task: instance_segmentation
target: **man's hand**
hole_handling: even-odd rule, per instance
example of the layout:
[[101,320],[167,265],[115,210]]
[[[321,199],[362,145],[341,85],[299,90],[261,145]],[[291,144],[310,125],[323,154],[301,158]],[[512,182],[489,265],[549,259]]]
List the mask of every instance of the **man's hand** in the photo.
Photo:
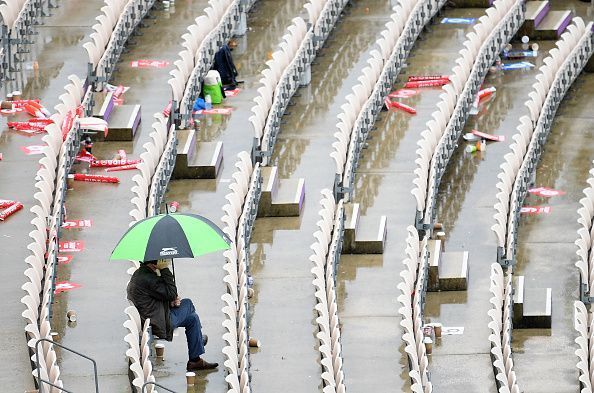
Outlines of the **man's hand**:
[[173,300],[170,304],[171,307],[179,307],[181,304],[181,299],[178,295],[175,300]]
[[162,270],[160,269],[168,268],[170,264],[170,260],[163,259],[159,259],[157,265],[157,269]]

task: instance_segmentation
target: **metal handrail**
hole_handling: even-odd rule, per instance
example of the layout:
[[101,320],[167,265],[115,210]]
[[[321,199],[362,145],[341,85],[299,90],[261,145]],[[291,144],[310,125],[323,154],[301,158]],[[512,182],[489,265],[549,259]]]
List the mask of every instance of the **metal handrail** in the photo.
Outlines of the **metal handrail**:
[[165,391],[173,393],[178,393],[154,381],[148,381],[143,384],[141,389],[141,393],[145,393],[146,392],[146,388],[148,385],[152,385],[156,387],[158,387],[165,390]]
[[58,388],[64,392],[69,393],[74,393],[62,387],[56,385],[52,383],[41,378],[41,369],[39,361],[39,343],[44,341],[50,343],[86,359],[92,362],[93,366],[95,386],[95,392],[99,393],[99,389],[97,367],[96,361],[88,356],[85,355],[72,349],[47,338],[41,338],[36,341],[35,346],[36,361],[37,371],[37,376],[39,383],[39,389],[40,393],[44,392],[43,391],[43,383],[50,385],[50,386]]

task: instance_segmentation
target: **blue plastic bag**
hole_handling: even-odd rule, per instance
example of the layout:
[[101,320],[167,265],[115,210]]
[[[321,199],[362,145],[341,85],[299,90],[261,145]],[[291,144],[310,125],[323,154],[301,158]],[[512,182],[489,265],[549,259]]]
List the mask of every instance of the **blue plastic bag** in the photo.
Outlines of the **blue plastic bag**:
[[199,97],[200,98],[197,98],[194,104],[193,109],[194,111],[207,109],[206,108],[206,103],[204,99]]

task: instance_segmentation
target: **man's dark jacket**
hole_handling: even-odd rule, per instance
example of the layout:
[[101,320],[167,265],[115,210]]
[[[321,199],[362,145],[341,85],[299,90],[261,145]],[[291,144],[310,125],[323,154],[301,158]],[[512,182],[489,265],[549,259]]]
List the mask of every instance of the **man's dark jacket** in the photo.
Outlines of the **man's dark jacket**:
[[128,285],[127,292],[127,296],[137,309],[144,323],[145,319],[150,318],[150,322],[152,329],[152,333],[160,338],[171,341],[173,337],[173,331],[170,319],[170,303],[177,298],[177,290],[173,276],[170,270],[167,268],[160,270],[160,277],[150,268],[143,264],[134,273]]

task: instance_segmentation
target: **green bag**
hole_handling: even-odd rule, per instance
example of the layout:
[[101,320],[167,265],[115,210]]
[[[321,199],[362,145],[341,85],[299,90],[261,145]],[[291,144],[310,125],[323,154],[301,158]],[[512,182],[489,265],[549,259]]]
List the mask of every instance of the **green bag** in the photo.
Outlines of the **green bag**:
[[212,104],[218,104],[222,103],[223,97],[223,91],[222,84],[219,73],[215,70],[210,70],[207,74],[204,80],[203,92],[204,96],[210,95]]

